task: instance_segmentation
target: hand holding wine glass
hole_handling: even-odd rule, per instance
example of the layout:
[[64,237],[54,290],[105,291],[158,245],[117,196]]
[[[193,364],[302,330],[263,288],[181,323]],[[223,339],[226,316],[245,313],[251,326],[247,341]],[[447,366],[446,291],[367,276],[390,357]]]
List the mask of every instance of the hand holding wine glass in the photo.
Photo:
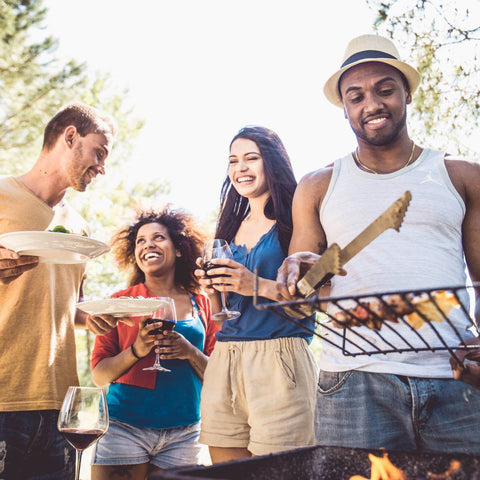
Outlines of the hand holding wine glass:
[[97,441],[106,433],[109,423],[108,409],[105,392],[102,388],[71,386],[68,390],[63,402],[60,412],[57,425],[59,430],[65,438],[76,449],[76,467],[75,480],[79,480],[81,458],[83,451]]
[[[203,265],[202,267],[208,276],[208,271],[219,266],[211,262],[211,260],[216,258],[221,259],[233,259],[233,256],[229,246],[225,239],[215,239],[208,241],[204,244],[203,255]],[[212,315],[213,320],[222,321],[240,317],[240,312],[229,310],[226,305],[226,296],[225,292],[221,292],[221,296],[222,308],[221,312]],[[216,276],[211,275],[210,278],[215,278]]]
[[[164,331],[171,331],[175,327],[177,320],[175,305],[174,300],[169,297],[158,297],[156,298],[163,301],[163,305],[156,311],[152,315],[152,316],[145,321],[145,325],[156,323],[161,321],[162,325],[150,331],[150,335],[158,335],[163,334]],[[163,367],[160,362],[160,355],[157,351],[154,364],[150,367],[147,367],[142,370],[152,370],[170,372],[170,370]]]

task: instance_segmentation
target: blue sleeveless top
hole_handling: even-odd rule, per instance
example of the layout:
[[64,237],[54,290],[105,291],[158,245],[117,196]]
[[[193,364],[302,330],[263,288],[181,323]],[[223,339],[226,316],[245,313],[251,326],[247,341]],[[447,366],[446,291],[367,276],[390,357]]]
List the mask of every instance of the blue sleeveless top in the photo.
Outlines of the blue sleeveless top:
[[[222,328],[216,335],[217,341],[246,341],[270,339],[284,337],[301,337],[310,342],[314,336],[304,329],[268,310],[257,310],[253,304],[253,297],[241,295],[230,291],[228,295],[229,309],[241,312],[241,316],[224,322]],[[234,260],[243,265],[252,272],[258,267],[258,276],[272,280],[276,280],[277,272],[285,257],[279,242],[277,228],[275,224],[270,230],[261,237],[256,245],[248,253],[246,247],[237,245],[232,242],[230,244]],[[312,329],[312,318],[305,318],[300,322]],[[258,296],[258,303],[272,303],[272,300]]]
[[[162,364],[172,372],[156,372],[157,378],[154,390],[120,383],[110,384],[107,396],[109,415],[119,421],[138,427],[165,429],[189,425],[200,421],[200,394],[202,385],[201,381],[187,360],[161,360]],[[192,295],[190,295],[194,311],[192,319],[179,320],[174,329],[202,352],[205,339],[205,327],[199,315],[196,303]]]

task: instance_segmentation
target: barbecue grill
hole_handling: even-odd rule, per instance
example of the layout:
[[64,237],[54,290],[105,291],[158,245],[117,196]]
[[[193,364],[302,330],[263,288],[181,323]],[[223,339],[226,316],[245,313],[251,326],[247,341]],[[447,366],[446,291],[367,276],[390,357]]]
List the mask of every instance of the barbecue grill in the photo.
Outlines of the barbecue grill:
[[366,479],[374,478],[371,456],[378,458],[388,458],[388,462],[395,467],[397,476],[375,477],[388,480],[480,480],[480,457],[462,454],[448,454],[401,452],[345,448],[341,447],[316,446],[302,448],[280,453],[223,463],[210,466],[198,466],[175,468],[151,474],[149,480],[167,479],[172,480],[214,479],[233,480],[347,480],[354,476],[360,476]]

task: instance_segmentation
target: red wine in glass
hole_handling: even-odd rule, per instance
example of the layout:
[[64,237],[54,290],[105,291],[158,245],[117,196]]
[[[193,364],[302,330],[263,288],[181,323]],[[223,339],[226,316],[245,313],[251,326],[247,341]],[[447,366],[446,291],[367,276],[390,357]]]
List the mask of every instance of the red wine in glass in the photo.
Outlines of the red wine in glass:
[[221,267],[226,268],[230,268],[225,265],[215,264],[210,261],[206,261],[202,266],[202,269],[206,272],[209,278],[230,277],[230,275],[222,274],[208,274],[208,271],[215,268],[219,268]]
[[[207,273],[212,267],[213,269],[211,260],[216,258],[221,259],[232,259],[233,257],[232,253],[228,244],[225,239],[215,239],[207,241],[204,245],[202,258],[203,260],[203,268]],[[220,295],[222,307],[221,311],[212,315],[213,320],[223,321],[236,318],[240,316],[240,312],[236,311],[232,311],[227,308],[226,301],[226,296],[225,292],[221,292]],[[209,278],[215,278],[216,276],[207,274]],[[213,265],[218,268],[222,265]],[[217,275],[221,277],[225,275]]]
[[73,428],[65,428],[60,431],[65,438],[76,450],[83,451],[101,438],[105,434],[104,430],[97,429],[85,430],[81,430]]
[[217,267],[220,267],[220,265],[216,265],[209,261],[203,263],[202,268],[205,271],[209,278],[217,278],[223,276],[221,275],[209,275],[208,272],[210,270]]
[[[153,313],[151,317],[145,321],[145,325],[158,322],[162,322],[161,326],[154,329],[149,333],[152,335],[160,334],[167,330],[172,330],[176,323],[176,314],[175,303],[173,299],[169,297],[155,297],[159,300],[162,300],[162,305]],[[142,370],[152,370],[170,372],[170,370],[163,367],[160,362],[160,354],[156,352],[154,364],[150,367],[147,367]]]
[[105,391],[101,388],[76,386],[70,386],[65,396],[59,415],[57,424],[58,430],[62,433],[64,437],[76,450],[76,457],[75,480],[79,480],[80,476],[81,457],[84,450],[95,442],[107,431],[109,422],[108,408]]
[[164,319],[161,320],[153,318],[149,318],[145,320],[145,325],[148,325],[159,322],[163,322],[161,326],[154,329],[149,332],[150,335],[157,335],[161,334],[165,331],[172,331],[174,328],[176,324],[176,320]]

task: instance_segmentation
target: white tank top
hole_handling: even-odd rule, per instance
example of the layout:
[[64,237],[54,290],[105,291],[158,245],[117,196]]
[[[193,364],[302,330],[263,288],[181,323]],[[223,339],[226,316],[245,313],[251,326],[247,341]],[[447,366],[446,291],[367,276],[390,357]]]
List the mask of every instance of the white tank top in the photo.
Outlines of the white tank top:
[[[336,161],[328,189],[320,210],[320,220],[326,234],[328,244],[337,243],[342,249],[407,190],[411,192],[412,198],[399,232],[389,228],[345,265],[347,276],[333,276],[331,296],[343,296],[415,289],[466,285],[466,270],[462,245],[462,224],[466,206],[449,178],[444,161],[444,152],[425,149],[415,163],[398,171],[388,174],[372,174],[359,169],[350,154]],[[452,376],[448,360],[449,352],[436,352],[400,353],[351,356],[344,356],[341,350],[324,341],[319,366],[326,371],[343,371],[352,369],[414,376],[443,378]],[[359,332],[384,351],[386,346],[378,336],[366,327],[357,327]],[[393,332],[383,327],[381,331],[383,338],[402,349],[406,347]],[[399,333],[418,345],[417,338],[405,324],[393,324]],[[451,334],[451,328],[439,322],[436,327],[444,330],[445,340],[451,345],[458,345],[458,339]],[[420,331],[430,344],[439,344],[438,338],[425,324]],[[469,323],[462,315],[458,315],[457,321],[461,333],[469,336],[465,330]],[[369,346],[347,331],[347,335],[363,346]],[[339,341],[336,335],[324,332],[325,337]]]

